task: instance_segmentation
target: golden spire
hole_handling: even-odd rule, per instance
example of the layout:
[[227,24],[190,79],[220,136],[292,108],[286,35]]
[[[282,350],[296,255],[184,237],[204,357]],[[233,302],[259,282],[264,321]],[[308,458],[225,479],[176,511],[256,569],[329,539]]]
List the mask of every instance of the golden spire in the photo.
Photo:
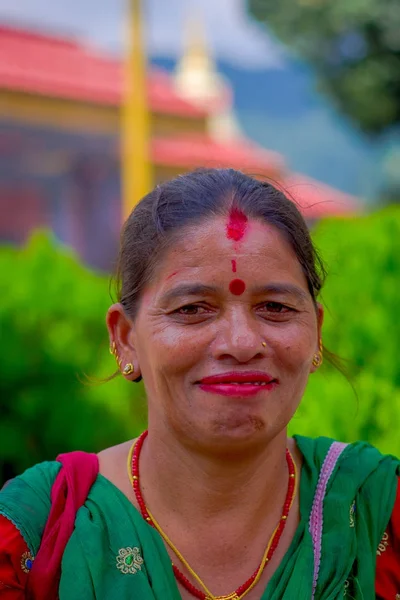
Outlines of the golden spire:
[[190,15],[186,25],[184,40],[184,52],[177,66],[175,77],[175,82],[176,88],[179,94],[200,103],[218,98],[224,93],[225,86],[222,78],[218,72],[209,47],[207,43],[205,31],[204,22],[199,15]]

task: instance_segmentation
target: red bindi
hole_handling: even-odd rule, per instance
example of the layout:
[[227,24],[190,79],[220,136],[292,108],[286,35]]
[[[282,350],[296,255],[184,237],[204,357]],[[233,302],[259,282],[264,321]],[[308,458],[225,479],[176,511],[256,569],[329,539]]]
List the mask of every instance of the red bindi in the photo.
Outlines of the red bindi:
[[232,271],[235,272],[236,272],[237,269],[236,264],[236,260],[233,259],[231,262],[232,262]]
[[230,292],[235,295],[239,295],[243,294],[246,288],[246,286],[243,280],[239,279],[235,279],[230,282],[229,287]]
[[245,233],[247,226],[248,219],[244,213],[237,208],[233,208],[230,213],[228,223],[226,227],[227,235],[228,239],[231,239],[235,241],[238,241],[242,239]]

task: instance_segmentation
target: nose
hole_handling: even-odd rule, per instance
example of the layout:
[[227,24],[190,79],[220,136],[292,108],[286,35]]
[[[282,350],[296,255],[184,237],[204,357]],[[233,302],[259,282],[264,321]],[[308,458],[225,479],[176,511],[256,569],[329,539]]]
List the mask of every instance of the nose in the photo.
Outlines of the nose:
[[247,363],[256,359],[263,357],[265,350],[262,346],[262,342],[260,330],[260,325],[254,316],[244,307],[239,307],[233,310],[220,321],[218,325],[218,331],[213,344],[213,353],[215,358],[219,360],[229,359],[233,359],[238,363]]

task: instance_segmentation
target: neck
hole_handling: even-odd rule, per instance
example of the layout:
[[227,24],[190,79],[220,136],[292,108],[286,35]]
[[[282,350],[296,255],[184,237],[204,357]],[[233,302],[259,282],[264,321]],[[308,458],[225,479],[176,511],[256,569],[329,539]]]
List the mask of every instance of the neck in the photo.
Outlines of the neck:
[[279,515],[284,501],[288,483],[288,471],[286,463],[286,430],[267,444],[242,453],[233,460],[226,457],[209,454],[184,446],[174,437],[165,432],[159,433],[152,429],[144,443],[139,463],[141,488],[146,503],[155,517],[163,515],[169,520],[175,517],[183,524],[201,527],[205,521],[224,519],[239,523],[249,532],[258,526],[260,518],[265,519],[265,515],[271,515],[272,519]]

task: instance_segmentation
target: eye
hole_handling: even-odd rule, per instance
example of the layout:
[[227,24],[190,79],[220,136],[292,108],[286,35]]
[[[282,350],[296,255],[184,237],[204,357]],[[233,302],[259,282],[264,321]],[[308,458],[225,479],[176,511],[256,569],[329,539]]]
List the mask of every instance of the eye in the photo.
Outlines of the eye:
[[209,306],[205,306],[200,304],[189,304],[181,307],[173,311],[172,314],[176,319],[183,322],[196,323],[202,321],[210,316],[214,312]]
[[258,309],[263,313],[281,315],[289,313],[294,311],[294,309],[290,307],[279,302],[269,301],[259,305]]
[[206,310],[202,307],[198,305],[193,304],[189,304],[182,307],[173,312],[177,313],[176,314],[192,316],[193,315],[197,315],[201,314],[201,310]]
[[269,312],[280,313],[290,309],[284,305],[278,302],[267,302],[265,305],[267,309]]

